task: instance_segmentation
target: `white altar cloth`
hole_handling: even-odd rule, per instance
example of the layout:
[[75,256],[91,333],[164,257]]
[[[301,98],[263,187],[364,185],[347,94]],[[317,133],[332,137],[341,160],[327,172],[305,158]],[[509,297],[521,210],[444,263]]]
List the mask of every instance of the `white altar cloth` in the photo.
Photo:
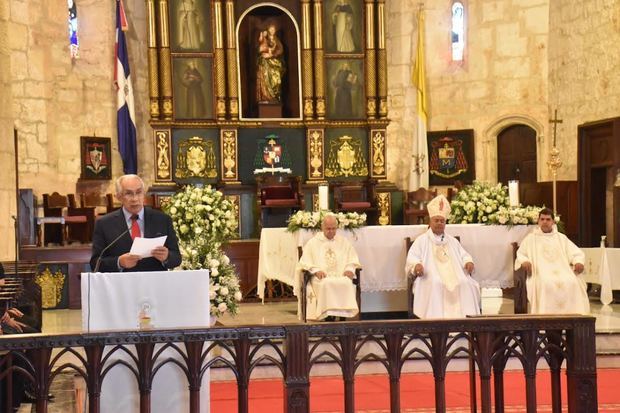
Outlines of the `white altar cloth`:
[[[210,322],[209,273],[206,269],[194,271],[174,271],[119,273],[82,273],[81,283],[82,303],[82,321],[84,331],[109,330],[138,330],[138,314],[145,303],[149,304],[153,327],[157,329],[175,328],[208,327]],[[178,366],[169,362],[157,372],[153,381],[151,396],[151,413],[165,413],[175,411],[189,411],[189,395],[187,378]],[[135,376],[126,368],[116,366],[104,377],[101,393],[101,413],[108,413],[124,412],[128,413],[139,412],[139,391]],[[209,391],[210,376],[208,370],[203,377],[201,389],[201,413],[208,412],[210,404]],[[175,358],[184,365],[178,353],[168,349],[158,356],[158,363],[170,357]],[[129,356],[121,352],[117,352],[105,363],[108,365],[115,360],[121,359],[133,365],[134,363]],[[113,346],[105,346],[104,355],[113,348]],[[155,353],[162,346],[155,345]],[[184,345],[179,345],[180,349],[185,350]],[[127,347],[135,355],[134,349]]]
[[[340,234],[351,241],[358,254],[363,268],[361,288],[364,292],[406,290],[406,276],[404,271],[406,256],[405,237],[414,238],[426,231],[427,225],[398,225],[396,226],[367,226],[354,231],[338,230]],[[455,224],[446,226],[446,233],[459,237],[463,246],[472,256],[477,267],[473,275],[482,287],[504,288],[513,286],[513,277],[512,242],[520,242],[534,226],[499,226],[476,224]],[[316,232],[306,230],[290,233],[284,228],[263,228],[260,239],[257,290],[259,298],[264,298],[265,281],[269,279],[277,280],[293,286],[295,266],[298,260],[297,246],[303,246]]]
[[[601,302],[605,294],[611,295],[611,290],[620,290],[620,248],[590,248],[580,248],[585,254],[584,274],[583,278],[586,282],[600,284],[601,286]],[[601,270],[603,260],[602,251],[605,251],[608,267]],[[608,274],[605,270],[609,270]]]

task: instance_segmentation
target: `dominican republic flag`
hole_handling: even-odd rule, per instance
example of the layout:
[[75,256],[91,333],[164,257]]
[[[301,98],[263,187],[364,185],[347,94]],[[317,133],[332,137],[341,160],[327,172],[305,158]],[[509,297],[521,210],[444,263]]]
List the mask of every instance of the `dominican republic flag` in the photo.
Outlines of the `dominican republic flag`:
[[130,74],[129,62],[126,41],[124,32],[128,30],[127,20],[122,2],[122,0],[116,0],[116,32],[115,55],[114,77],[115,85],[117,89],[117,129],[119,150],[123,163],[123,169],[125,174],[137,174],[137,147],[135,117],[133,91]]

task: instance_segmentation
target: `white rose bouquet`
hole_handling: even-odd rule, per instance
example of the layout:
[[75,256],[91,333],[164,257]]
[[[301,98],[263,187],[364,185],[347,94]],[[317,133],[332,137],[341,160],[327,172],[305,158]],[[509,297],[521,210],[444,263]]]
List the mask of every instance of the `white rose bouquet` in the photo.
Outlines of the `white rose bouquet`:
[[242,297],[240,290],[238,277],[234,267],[221,248],[235,235],[236,221],[232,203],[225,199],[224,195],[210,186],[200,187],[188,185],[163,204],[163,209],[171,218],[179,239],[179,246],[182,258],[181,268],[186,269],[210,269],[210,291],[211,307],[210,314],[214,316],[220,316],[227,312],[233,315],[237,314],[237,306]]
[[355,212],[351,212],[343,213],[344,212],[333,213],[329,211],[314,212],[306,211],[298,211],[288,219],[287,231],[291,232],[295,232],[301,229],[320,230],[323,219],[327,214],[332,214],[336,216],[339,224],[339,229],[344,229],[351,230],[365,226],[367,217],[364,213],[360,214]]

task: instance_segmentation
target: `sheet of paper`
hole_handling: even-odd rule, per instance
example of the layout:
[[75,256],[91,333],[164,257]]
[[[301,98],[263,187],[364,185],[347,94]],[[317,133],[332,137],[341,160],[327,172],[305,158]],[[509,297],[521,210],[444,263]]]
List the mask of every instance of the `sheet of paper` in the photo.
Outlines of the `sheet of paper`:
[[155,247],[163,246],[168,236],[162,236],[160,237],[150,238],[146,238],[136,237],[133,242],[130,252],[132,254],[138,255],[144,258],[152,256],[151,252]]

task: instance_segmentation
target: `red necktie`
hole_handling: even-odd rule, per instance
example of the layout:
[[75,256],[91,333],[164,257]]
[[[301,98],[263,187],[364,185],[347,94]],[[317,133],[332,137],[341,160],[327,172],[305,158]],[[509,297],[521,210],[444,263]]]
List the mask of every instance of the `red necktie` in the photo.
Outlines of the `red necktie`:
[[138,215],[133,215],[131,218],[132,222],[131,229],[131,236],[132,240],[136,238],[141,236],[141,232],[137,221],[139,219]]

